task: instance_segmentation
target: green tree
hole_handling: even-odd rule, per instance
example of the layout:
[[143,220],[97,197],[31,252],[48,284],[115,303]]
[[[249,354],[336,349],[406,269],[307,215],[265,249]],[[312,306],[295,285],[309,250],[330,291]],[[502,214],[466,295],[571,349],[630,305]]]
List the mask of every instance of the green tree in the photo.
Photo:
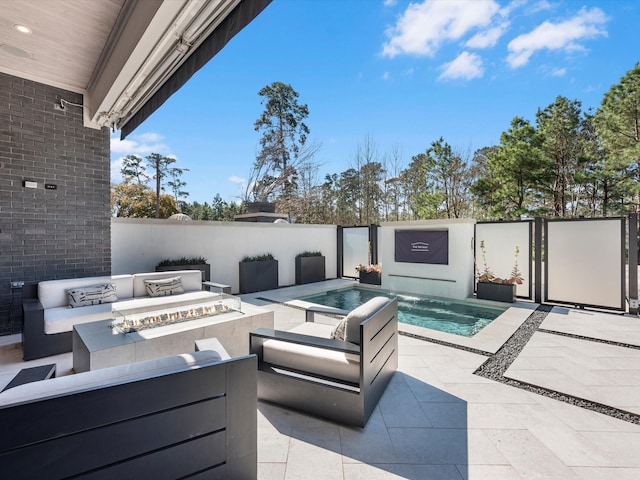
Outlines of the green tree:
[[535,128],[526,120],[516,116],[512,121],[510,129],[502,133],[500,145],[492,148],[488,148],[476,153],[474,160],[479,170],[478,178],[471,188],[471,192],[476,195],[481,206],[485,208],[489,217],[510,219],[517,218],[524,214],[537,214],[536,201],[537,184],[541,175],[545,172],[543,160],[540,150],[541,139]]
[[279,82],[275,82],[270,85],[264,87],[257,93],[262,98],[265,109],[255,122],[254,127],[255,131],[262,132],[262,136],[260,140],[260,149],[254,165],[255,179],[253,183],[253,194],[259,200],[266,200],[277,193],[285,197],[290,197],[295,189],[297,160],[310,132],[304,121],[310,115],[307,105],[298,103],[299,94],[289,85]]
[[156,202],[156,197],[151,188],[143,184],[135,183],[130,179],[121,183],[111,186],[111,211],[113,216],[117,217],[140,218],[149,218],[154,216],[157,211],[161,212],[159,218],[167,218],[179,211],[174,198],[170,195],[161,195],[159,205],[159,211]]
[[581,109],[581,102],[558,96],[554,102],[543,110],[539,109],[536,115],[537,129],[542,139],[541,149],[547,164],[546,173],[540,177],[542,181],[541,186],[549,193],[554,216],[563,217],[567,216],[567,207],[572,199],[572,192],[575,188],[574,181],[574,174],[578,168],[585,151],[584,137],[582,131],[584,121]]
[[181,177],[183,173],[190,170],[183,168],[179,168],[176,167],[167,169],[167,174],[171,179],[167,183],[172,192],[175,199],[179,206],[185,203],[179,199],[188,197],[188,192],[182,189],[187,185],[186,182],[182,181]]
[[437,217],[437,210],[438,206],[441,202],[441,197],[439,193],[435,191],[435,187],[429,175],[430,170],[433,168],[433,159],[425,153],[421,153],[412,157],[411,161],[406,169],[401,173],[400,178],[405,193],[407,209],[411,211],[413,220],[420,219],[431,219]]
[[123,159],[122,164],[121,173],[124,178],[130,178],[135,179],[137,184],[142,184],[146,183],[149,179],[145,172],[146,168],[142,158],[136,155],[128,155]]
[[[640,64],[636,64],[633,69],[629,70],[623,78],[606,93],[595,116],[596,132],[603,145],[606,155],[603,170],[609,178],[609,193],[622,197],[620,201],[622,207],[627,203],[631,203],[630,210],[640,213]],[[607,211],[611,197],[606,197],[603,209]]]
[[440,137],[437,141],[433,142],[426,153],[430,160],[431,167],[427,174],[430,179],[435,191],[442,201],[438,209],[448,218],[460,218],[466,216],[468,209],[468,193],[470,185],[470,176],[466,161],[462,159],[462,155],[454,153],[453,148]]
[[154,176],[155,182],[156,208],[156,218],[161,218],[160,207],[161,190],[163,189],[163,180],[170,175],[171,165],[176,162],[176,158],[163,156],[157,153],[152,153],[146,157],[146,160],[155,172]]

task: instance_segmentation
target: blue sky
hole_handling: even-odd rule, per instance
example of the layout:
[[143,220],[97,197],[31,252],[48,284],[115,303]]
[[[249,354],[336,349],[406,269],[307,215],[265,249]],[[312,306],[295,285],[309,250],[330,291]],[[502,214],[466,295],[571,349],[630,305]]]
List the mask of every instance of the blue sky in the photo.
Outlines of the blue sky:
[[315,159],[320,166],[319,175],[347,170],[359,145],[368,137],[374,144],[381,159],[397,148],[405,165],[441,136],[457,151],[463,153],[499,143],[500,136],[516,115],[534,121],[537,109],[550,105],[559,94],[582,102],[584,110],[598,107],[603,95],[640,61],[635,35],[640,21],[640,3],[636,0],[575,1],[571,0],[275,0],[160,108],[121,143],[118,131],[111,139],[112,181],[119,182],[120,159],[130,153],[144,157],[153,152],[177,158],[176,167],[190,169],[183,176],[190,201],[210,202],[217,192],[228,202],[242,196],[258,148],[260,135],[252,126],[263,110],[257,91],[276,80],[290,85],[300,94],[298,101],[309,106],[310,139],[322,145]]

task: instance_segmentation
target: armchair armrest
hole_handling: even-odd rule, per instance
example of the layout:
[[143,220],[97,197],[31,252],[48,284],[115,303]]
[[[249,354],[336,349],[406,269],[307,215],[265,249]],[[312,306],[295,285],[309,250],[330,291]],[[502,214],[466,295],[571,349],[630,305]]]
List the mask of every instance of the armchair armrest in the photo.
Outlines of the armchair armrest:
[[323,306],[312,306],[305,308],[305,322],[315,322],[315,313],[332,315],[337,316],[346,316],[350,311],[333,307]]
[[250,332],[250,345],[251,353],[258,353],[254,352],[253,337],[262,338],[261,344],[265,340],[271,339],[276,340],[303,345],[333,350],[358,355],[360,354],[360,346],[346,342],[338,340],[307,335],[265,328],[259,328]]

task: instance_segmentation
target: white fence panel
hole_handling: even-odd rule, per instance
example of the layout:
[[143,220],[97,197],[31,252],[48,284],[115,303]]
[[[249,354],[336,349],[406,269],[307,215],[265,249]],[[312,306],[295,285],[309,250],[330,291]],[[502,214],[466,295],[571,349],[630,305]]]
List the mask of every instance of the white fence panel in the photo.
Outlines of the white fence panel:
[[624,246],[625,228],[624,218],[609,218],[607,219],[560,220],[545,222],[545,297],[547,301],[625,310]]
[[360,264],[367,265],[369,262],[369,227],[344,227],[342,231],[343,233],[343,275],[347,277],[357,277],[356,266]]

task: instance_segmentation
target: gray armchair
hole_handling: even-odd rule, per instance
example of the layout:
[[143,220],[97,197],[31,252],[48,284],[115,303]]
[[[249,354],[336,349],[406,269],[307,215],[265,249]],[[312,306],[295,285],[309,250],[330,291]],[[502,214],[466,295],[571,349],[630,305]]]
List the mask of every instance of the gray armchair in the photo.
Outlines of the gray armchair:
[[384,297],[376,297],[348,313],[337,327],[313,322],[315,313],[347,313],[343,311],[321,307],[308,309],[305,323],[289,331],[281,331],[270,329],[257,329],[250,333],[250,352],[258,356],[258,398],[322,417],[344,424],[364,427],[397,368],[398,358],[397,300]]

